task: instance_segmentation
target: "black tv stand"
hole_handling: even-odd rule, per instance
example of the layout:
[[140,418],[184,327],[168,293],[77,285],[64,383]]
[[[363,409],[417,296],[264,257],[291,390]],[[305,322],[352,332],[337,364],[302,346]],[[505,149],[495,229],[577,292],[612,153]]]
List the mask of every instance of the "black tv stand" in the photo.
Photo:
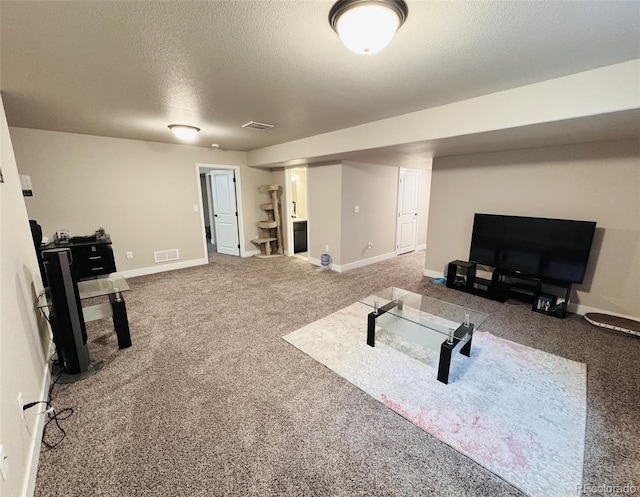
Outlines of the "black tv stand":
[[476,264],[457,260],[449,263],[447,274],[447,286],[456,289],[501,302],[516,300],[531,304],[533,311],[559,318],[565,318],[568,314],[568,306],[571,289],[571,283],[554,280],[535,278],[517,272],[498,269],[494,269],[491,280],[476,277]]

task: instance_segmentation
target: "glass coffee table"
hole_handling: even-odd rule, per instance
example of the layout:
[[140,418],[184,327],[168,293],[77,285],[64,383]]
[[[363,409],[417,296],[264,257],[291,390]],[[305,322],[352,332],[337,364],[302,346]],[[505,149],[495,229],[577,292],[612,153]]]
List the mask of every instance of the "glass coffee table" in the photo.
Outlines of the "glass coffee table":
[[[85,322],[111,317],[120,350],[132,346],[125,301],[122,293],[129,291],[129,285],[122,276],[109,276],[109,277],[75,282],[81,312],[79,329],[75,330],[74,326],[61,326],[58,314],[70,316],[70,311],[65,309],[56,310],[48,288],[38,297],[37,306],[50,323],[58,357],[58,362],[61,366],[54,374],[61,372],[56,381],[60,383],[70,383],[84,379],[98,372],[102,366],[102,361],[95,362],[91,361],[86,344],[87,340]],[[109,301],[92,305],[82,305],[87,303],[91,303],[100,297],[108,297]]]
[[[470,356],[473,332],[488,318],[487,314],[414,293],[395,287],[390,287],[373,294],[360,301],[374,310],[368,315],[367,336],[367,344],[374,348],[376,339],[438,369],[437,379],[443,383],[448,384],[452,354],[457,351],[466,356]],[[376,333],[376,323],[379,329]]]
[[[108,297],[110,302],[82,307],[83,320],[87,322],[109,317],[113,317],[114,328],[120,349],[131,347],[131,340],[126,307],[122,293],[131,290],[122,276],[109,276],[111,277],[84,280],[77,282],[79,297],[81,302],[98,297]],[[52,303],[48,291],[38,296],[37,307],[42,310],[48,308],[52,311]]]

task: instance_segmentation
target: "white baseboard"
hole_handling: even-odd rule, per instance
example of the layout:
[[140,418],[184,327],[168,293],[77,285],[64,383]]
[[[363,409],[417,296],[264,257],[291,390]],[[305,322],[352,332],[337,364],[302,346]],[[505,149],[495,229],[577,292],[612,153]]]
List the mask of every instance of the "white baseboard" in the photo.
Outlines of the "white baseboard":
[[[22,497],[33,497],[35,490],[35,486],[38,466],[46,417],[45,415],[34,416],[36,421],[34,432],[31,438],[26,461],[26,466],[27,470],[23,480],[22,493]],[[51,382],[51,364],[49,360],[46,366],[43,375],[41,392],[39,398],[43,400],[47,399]],[[46,357],[51,357],[53,350],[53,343],[51,343]]]
[[354,269],[362,267],[396,257],[395,252],[391,252],[389,253],[383,254],[365,259],[360,260],[345,264],[340,267],[340,271],[345,271]]
[[416,251],[426,250],[426,242],[425,244],[417,245],[416,247]]
[[574,304],[570,302],[569,307],[569,311],[578,314],[583,315],[587,313],[601,313],[628,319],[637,321],[640,320],[640,316],[635,316],[627,315],[607,310],[600,309],[585,305],[581,304]]
[[[356,261],[342,265],[338,265],[334,263],[330,263],[329,269],[338,272],[342,272],[362,267],[396,257],[395,253],[391,252],[391,253],[382,254],[378,256],[373,257]],[[316,258],[309,257],[308,260],[312,265],[321,266],[321,260]]]
[[[321,260],[316,258],[310,257],[307,258],[307,259],[309,263],[310,263],[316,266],[320,267],[322,266],[321,261]],[[342,272],[342,267],[333,263],[329,264],[328,269],[338,272]]]
[[242,258],[246,258],[251,257],[255,255],[261,254],[261,251],[259,250],[252,250],[248,251],[244,251],[241,255]]
[[197,259],[179,262],[177,263],[161,264],[154,266],[116,272],[112,275],[118,275],[126,278],[154,274],[162,272],[186,268],[201,265],[205,265],[209,262],[207,258],[200,258],[202,259]]
[[[119,275],[126,278],[141,276],[191,267],[208,264],[209,262],[208,258],[203,258],[199,259],[195,259],[176,263],[162,264],[154,266],[116,272],[112,275]],[[244,251],[241,255],[242,258],[247,258],[262,253],[258,250],[251,250],[249,251]]]
[[439,278],[444,277],[444,274],[440,272],[433,270],[428,269],[424,269],[423,274],[425,276],[435,278]]
[[[322,264],[321,265],[321,260],[316,258],[310,257],[307,258],[308,262],[316,266],[320,267]],[[339,268],[341,267],[336,265],[332,263],[329,265],[329,269],[340,272],[335,268]]]

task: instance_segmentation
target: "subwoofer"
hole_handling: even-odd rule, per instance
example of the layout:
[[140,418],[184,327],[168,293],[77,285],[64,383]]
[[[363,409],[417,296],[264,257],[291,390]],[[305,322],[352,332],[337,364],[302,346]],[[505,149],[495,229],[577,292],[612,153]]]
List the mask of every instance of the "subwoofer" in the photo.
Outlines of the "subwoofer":
[[42,252],[43,261],[48,283],[48,289],[51,303],[50,316],[50,321],[60,366],[63,368],[64,374],[71,377],[66,381],[76,381],[94,373],[88,351],[86,329],[81,306],[77,280],[74,273],[70,249],[51,249]]

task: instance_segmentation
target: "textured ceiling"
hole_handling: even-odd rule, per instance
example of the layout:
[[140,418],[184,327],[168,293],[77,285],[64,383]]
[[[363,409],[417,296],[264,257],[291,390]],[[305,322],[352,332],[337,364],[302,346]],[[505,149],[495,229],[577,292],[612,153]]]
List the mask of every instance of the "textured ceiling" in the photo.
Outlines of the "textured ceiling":
[[[10,126],[15,126],[173,143],[179,142],[165,126],[172,123],[188,123],[202,128],[197,145],[220,144],[223,149],[250,150],[612,64],[640,57],[640,2],[539,1],[445,2],[408,0],[409,17],[388,48],[375,56],[358,56],[346,50],[326,20],[332,1],[185,1],[181,2],[99,1],[5,1],[0,1],[0,85]],[[266,132],[240,128],[251,120],[273,123],[276,127]]]

